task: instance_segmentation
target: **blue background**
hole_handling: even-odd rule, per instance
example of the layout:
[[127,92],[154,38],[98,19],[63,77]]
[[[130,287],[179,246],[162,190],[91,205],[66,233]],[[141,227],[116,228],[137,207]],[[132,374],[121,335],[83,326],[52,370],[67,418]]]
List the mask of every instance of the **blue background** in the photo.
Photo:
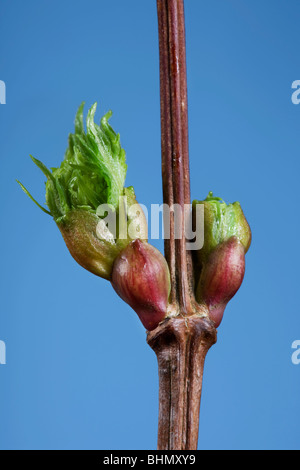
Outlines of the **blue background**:
[[[110,284],[83,270],[71,258],[53,221],[36,207],[17,186],[15,179],[20,179],[40,201],[44,201],[44,178],[28,157],[31,153],[49,166],[57,166],[62,159],[78,105],[85,99],[87,106],[98,100],[98,118],[110,108],[115,112],[111,124],[120,133],[129,164],[126,185],[134,185],[139,201],[147,205],[161,202],[159,84],[156,2],[135,0],[62,0],[0,0],[0,77],[7,85],[7,105],[0,105],[1,291],[0,316],[0,337],[7,345],[7,365],[0,365],[0,449],[154,449],[156,445],[158,402],[157,359],[146,343],[145,331],[134,312],[115,295]],[[219,332],[218,344],[209,351],[205,368],[199,439],[199,449],[299,449],[300,367],[291,364],[292,342],[300,338],[299,285],[299,163],[300,107],[291,104],[292,82],[300,78],[299,43],[300,2],[293,0],[200,0],[186,0],[186,16],[192,197],[201,199],[211,190],[228,201],[240,200],[252,228],[254,241],[248,254],[245,281],[228,308]],[[154,245],[163,250],[163,242],[155,240]]]

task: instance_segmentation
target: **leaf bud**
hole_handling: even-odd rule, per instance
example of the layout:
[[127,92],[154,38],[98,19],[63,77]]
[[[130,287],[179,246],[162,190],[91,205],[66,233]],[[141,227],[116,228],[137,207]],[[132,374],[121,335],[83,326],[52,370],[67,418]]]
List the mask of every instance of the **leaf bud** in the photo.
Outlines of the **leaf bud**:
[[170,275],[168,265],[163,255],[154,247],[146,242],[136,239],[127,246],[118,256],[115,261],[113,266],[111,282],[114,289],[121,298],[135,310],[145,328],[149,331],[155,329],[158,325],[165,317],[167,313],[168,301],[170,293]]

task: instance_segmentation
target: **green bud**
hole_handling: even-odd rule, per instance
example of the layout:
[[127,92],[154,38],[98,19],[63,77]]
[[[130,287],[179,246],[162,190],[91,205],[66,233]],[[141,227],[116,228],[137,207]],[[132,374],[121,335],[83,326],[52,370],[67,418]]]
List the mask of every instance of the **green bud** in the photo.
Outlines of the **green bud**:
[[105,279],[109,279],[115,258],[120,253],[120,247],[115,243],[114,239],[109,238],[106,240],[99,237],[97,231],[99,220],[97,216],[86,211],[82,210],[74,210],[69,212],[66,216],[57,223],[68,249],[73,258],[85,269]]
[[193,201],[193,211],[194,223],[197,204],[203,204],[204,208],[204,244],[201,250],[195,252],[196,270],[198,277],[196,287],[196,299],[198,303],[207,305],[209,311],[209,315],[217,328],[221,323],[226,305],[239,289],[243,280],[245,269],[245,254],[248,250],[251,242],[251,230],[242,210],[239,201],[228,205],[220,198],[214,197],[211,191],[204,201]]
[[231,204],[227,204],[220,198],[214,197],[212,192],[210,192],[205,200],[201,201],[193,200],[193,214],[195,214],[196,204],[204,204],[204,244],[202,249],[197,252],[197,257],[200,264],[204,263],[207,258],[214,249],[222,243],[228,240],[232,237],[236,237],[243,246],[246,254],[250,246],[251,240],[251,230],[242,210],[241,206],[239,202],[235,202]]
[[[132,187],[124,188],[127,169],[125,152],[120,143],[120,137],[107,122],[113,113],[107,113],[101,120],[98,126],[94,121],[97,103],[92,106],[87,115],[85,132],[83,120],[83,104],[79,107],[75,120],[75,132],[69,136],[69,144],[60,167],[49,170],[44,164],[35,158],[31,157],[34,162],[46,176],[46,203],[49,210],[40,205],[31,195],[23,185],[19,183],[27,195],[45,212],[53,217],[61,232],[72,256],[81,266],[97,275],[106,279],[110,278],[114,260],[127,245],[137,238],[147,241],[147,223],[144,213],[138,204]],[[107,217],[110,221],[115,220],[112,224],[107,223]]]

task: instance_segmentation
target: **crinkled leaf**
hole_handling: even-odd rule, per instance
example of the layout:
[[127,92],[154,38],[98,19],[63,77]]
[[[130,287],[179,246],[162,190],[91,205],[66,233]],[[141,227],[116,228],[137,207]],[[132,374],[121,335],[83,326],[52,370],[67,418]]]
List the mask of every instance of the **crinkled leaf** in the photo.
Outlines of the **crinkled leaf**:
[[[75,132],[69,136],[69,144],[60,167],[49,170],[43,163],[32,157],[31,158],[47,178],[46,189],[46,202],[53,217],[57,220],[66,215],[69,211],[80,208],[95,213],[100,204],[110,204],[117,210],[119,202],[119,198],[123,193],[124,186],[127,169],[125,152],[121,147],[119,134],[116,134],[108,122],[113,112],[108,112],[101,120],[100,125],[95,124],[94,120],[97,104],[93,105],[88,113],[86,121],[86,132],[84,128],[83,115],[84,102],[79,108],[75,118]],[[37,205],[42,208],[22,185],[22,188]]]

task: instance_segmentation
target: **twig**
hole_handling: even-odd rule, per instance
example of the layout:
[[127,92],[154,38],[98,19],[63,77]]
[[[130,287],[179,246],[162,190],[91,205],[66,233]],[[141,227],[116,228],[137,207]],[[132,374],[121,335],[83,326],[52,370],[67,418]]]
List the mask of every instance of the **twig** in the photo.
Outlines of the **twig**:
[[[190,191],[188,141],[187,92],[186,79],[185,36],[184,22],[183,1],[171,0],[157,0],[160,59],[161,117],[162,166],[164,202],[172,209],[174,204],[179,204],[183,209],[185,204],[190,204]],[[182,313],[188,313],[188,301],[190,292],[189,283],[191,272],[187,269],[189,256],[186,251],[184,236],[175,240],[174,217],[171,217],[170,240],[165,240],[165,255],[170,267],[172,283],[171,294],[172,302],[178,302]],[[184,217],[182,217],[181,224],[182,233],[184,233]],[[179,273],[183,274],[180,279]]]
[[188,142],[187,91],[184,13],[183,0],[157,0],[160,61],[162,170],[164,203],[172,210],[174,204],[180,205],[182,214],[180,231],[182,235],[178,240],[175,236],[176,227],[173,213],[170,222],[170,239],[165,241],[165,255],[171,272],[171,294],[170,298],[174,317],[168,319],[152,332],[148,334],[147,341],[156,353],[158,359],[160,388],[159,399],[158,450],[193,450],[197,448],[200,404],[203,368],[207,351],[216,341],[216,331],[208,316],[208,312],[197,304],[194,297],[194,279],[191,253],[186,250],[184,205],[190,203],[190,188]]
[[148,343],[153,349],[157,355],[159,372],[159,412],[158,435],[158,450],[196,450],[198,441],[199,416],[204,362],[208,350],[216,341],[216,331],[209,320],[193,317],[184,318],[179,317],[168,320],[154,331],[148,334]]

